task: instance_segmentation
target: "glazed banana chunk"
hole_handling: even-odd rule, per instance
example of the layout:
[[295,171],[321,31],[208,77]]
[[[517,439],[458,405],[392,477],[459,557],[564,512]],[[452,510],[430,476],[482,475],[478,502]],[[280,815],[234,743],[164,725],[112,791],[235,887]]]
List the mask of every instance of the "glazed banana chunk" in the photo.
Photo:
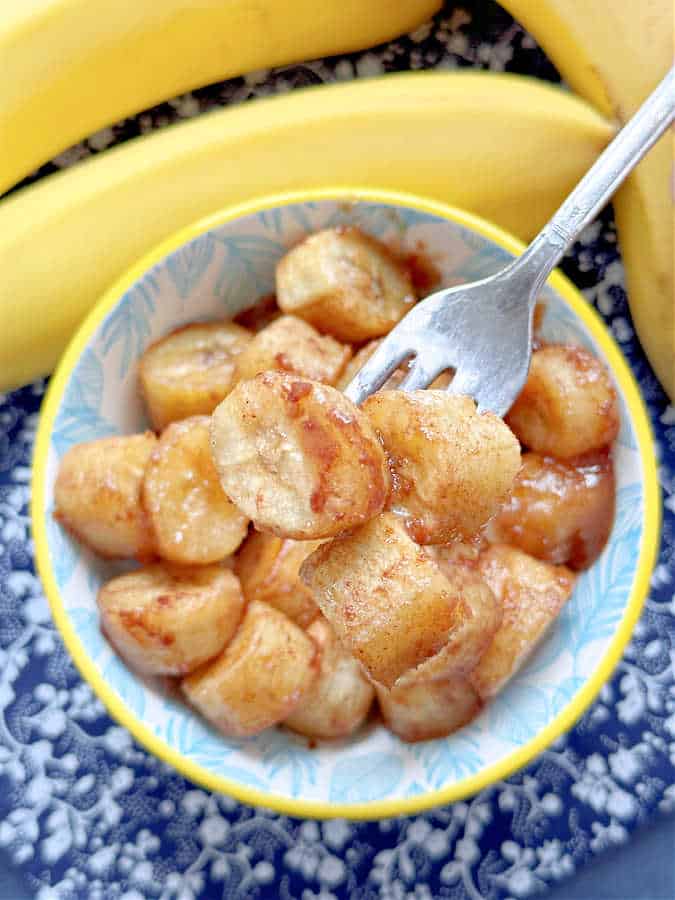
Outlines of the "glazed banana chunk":
[[378,701],[386,727],[403,740],[409,742],[428,740],[447,736],[467,724],[480,712],[481,702],[477,693],[466,679],[452,678],[441,680],[418,682],[404,686],[397,686],[389,691],[380,686],[376,687]]
[[383,244],[353,227],[325,229],[310,235],[286,254],[277,265],[276,276],[277,299],[281,310],[301,317],[319,329],[343,341],[362,341],[387,334],[415,302],[411,279],[404,267],[397,262]]
[[249,601],[260,600],[268,603],[285,614],[300,627],[305,628],[318,616],[319,610],[310,591],[299,576],[300,566],[307,556],[320,544],[316,541],[302,542],[279,538],[271,534],[260,532],[253,532],[244,543],[236,556],[235,571],[240,579],[244,594]]
[[307,540],[327,537],[371,519],[384,507],[389,487],[389,477],[383,449],[366,416],[335,388],[283,373],[267,372],[239,384],[213,414],[211,430],[212,450],[223,488],[233,502],[250,518],[258,529],[296,540]]
[[328,335],[323,335],[302,319],[289,315],[284,315],[259,331],[239,356],[236,365],[236,381],[251,379],[261,372],[272,370],[286,372],[331,385],[335,383],[352,354],[351,347],[340,343]]
[[452,626],[448,629],[445,644],[436,654],[401,676],[396,686],[434,679],[464,676],[473,671],[489,646],[502,621],[502,603],[495,596],[480,574],[476,566],[461,562],[439,561],[434,552],[437,547],[428,547],[427,552],[436,562],[449,587],[455,602]]
[[616,393],[610,377],[602,362],[589,352],[580,347],[569,345],[550,345],[534,351],[527,381],[518,398],[506,417],[507,422],[521,442],[528,448],[542,454],[564,459],[580,455],[610,445],[617,435],[620,423]]
[[407,673],[418,675],[425,665],[434,677],[451,670],[457,662],[462,669],[470,651],[464,649],[456,659],[462,637],[468,637],[482,648],[489,643],[489,637],[478,637],[466,620],[472,607],[478,610],[489,628],[493,629],[494,602],[485,588],[457,578],[452,582],[444,575],[426,550],[413,542],[400,518],[390,513],[385,513],[357,529],[320,546],[301,566],[301,576],[312,590],[316,601],[341,643],[363,666],[371,679],[389,688]]
[[248,520],[229,499],[222,489],[210,450],[209,416],[196,416],[170,425],[165,429],[152,453],[145,473],[142,496],[144,505],[153,529],[155,544],[159,555],[168,560],[185,564],[205,564],[222,560],[237,549],[247,534]]
[[283,723],[293,730],[312,738],[327,739],[345,737],[355,732],[366,719],[375,694],[374,689],[365,676],[358,662],[341,647],[332,628],[324,618],[320,617],[309,626],[307,633],[320,649],[320,668],[318,677],[293,713]]
[[406,392],[395,390],[380,392],[369,397],[362,407],[381,439],[388,456],[392,478],[392,490],[388,507],[404,517],[412,537],[420,544],[441,544],[458,537],[470,537],[480,529],[506,498],[520,466],[520,449],[517,440],[501,419],[490,413],[478,413],[472,399],[437,390]]
[[310,689],[318,674],[319,656],[316,645],[303,631],[282,613],[260,600],[249,604],[243,620],[234,638],[220,656],[182,681],[182,691],[200,713],[226,736],[239,737],[253,735],[288,717]]
[[55,504],[55,518],[83,542],[100,555],[109,558],[123,558],[132,557],[145,562],[154,555],[154,545],[146,516],[141,504],[141,490],[144,471],[157,442],[155,435],[151,432],[129,436],[104,438],[76,445],[67,451],[61,461],[54,488]]
[[489,524],[487,532],[491,540],[516,546],[535,557],[556,564],[566,564],[575,570],[588,568],[600,554],[608,538],[613,524],[615,501],[615,482],[611,454],[605,449],[564,461],[530,452],[523,454],[522,466],[510,495],[495,518]]
[[250,341],[252,336],[248,330],[229,321],[209,323],[196,323],[179,328],[150,346],[140,359],[138,372],[141,391],[153,427],[160,432],[168,424],[194,415],[209,414],[232,389],[236,358]]
[[228,568],[220,566],[185,567],[161,562],[114,578],[100,589],[97,600],[103,630],[119,653],[134,668],[148,675],[185,675],[218,654],[235,633],[244,611],[244,600],[238,580]]
[[484,551],[479,560],[479,572],[503,606],[502,623],[489,646],[469,678],[483,700],[493,697],[522,665],[556,618],[573,591],[575,577],[565,566],[554,566],[536,559],[519,550],[505,545],[497,544]]

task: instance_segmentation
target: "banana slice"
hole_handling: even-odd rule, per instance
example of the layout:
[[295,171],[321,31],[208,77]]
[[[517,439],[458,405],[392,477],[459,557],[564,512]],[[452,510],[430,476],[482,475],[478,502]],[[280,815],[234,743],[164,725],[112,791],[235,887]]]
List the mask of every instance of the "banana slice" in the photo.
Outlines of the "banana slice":
[[210,414],[229,392],[233,384],[235,360],[251,339],[250,331],[228,321],[212,323],[188,325],[171,333],[147,349],[139,362],[139,376],[140,386],[153,427],[160,432],[168,424],[197,414]]
[[361,341],[387,334],[413,305],[416,299],[409,273],[394,258],[383,244],[353,227],[324,230],[310,235],[286,254],[278,264],[276,275],[277,299],[282,310],[301,317],[318,328],[343,341]]
[[521,442],[530,449],[542,454],[564,459],[580,455],[610,445],[617,436],[620,422],[616,393],[610,377],[602,362],[583,348],[570,345],[548,345],[534,352],[526,384],[506,417],[506,421]]
[[555,619],[570,596],[574,586],[575,578],[572,572],[564,566],[554,566],[536,559],[517,549],[499,544],[488,548],[479,559],[479,572],[503,606],[502,622],[490,645],[469,677],[473,686],[484,701],[495,695],[523,664]]
[[141,488],[144,471],[157,442],[155,435],[151,432],[136,435],[106,438],[76,445],[67,452],[61,461],[54,489],[55,503],[55,517],[84,543],[106,558],[123,558],[134,557],[142,561],[154,556],[154,545],[146,516],[141,504]]
[[205,416],[196,416],[168,426],[161,436],[147,466],[143,486],[143,503],[153,528],[155,542],[159,555],[170,561],[186,564],[204,564],[222,560],[237,549],[247,534],[248,520],[230,500],[222,490],[210,451],[209,434],[210,419]]
[[575,570],[588,568],[599,555],[605,545],[613,524],[615,503],[615,482],[612,458],[608,450],[603,450],[562,462],[530,451],[522,456],[522,466],[508,500],[489,524],[486,533],[493,542],[510,544],[539,559],[555,564],[566,564]]
[[324,739],[345,737],[356,731],[366,719],[374,697],[374,688],[367,679],[357,661],[341,647],[332,628],[322,616],[313,622],[306,632],[320,649],[320,668],[318,677],[298,706],[283,723],[291,729],[309,737]]
[[391,513],[384,513],[361,527],[320,546],[301,566],[301,577],[312,590],[316,601],[343,646],[356,657],[372,679],[389,688],[400,679],[416,677],[440,677],[451,671],[462,671],[472,666],[490,641],[496,627],[495,600],[480,579],[448,578],[426,551],[411,539],[401,518]]
[[395,687],[390,691],[376,685],[378,701],[386,727],[408,743],[447,736],[465,725],[477,715],[481,708],[480,698],[467,680],[458,678],[437,680]]
[[236,381],[249,379],[262,372],[269,370],[283,371],[328,384],[334,384],[352,354],[351,348],[326,335],[322,335],[306,322],[299,318],[287,315],[279,318],[258,332],[239,357],[236,364]]
[[223,488],[236,505],[252,519],[257,528],[283,537],[304,540],[328,537],[364,522],[376,515],[384,507],[389,487],[389,477],[383,449],[366,416],[340,392],[329,386],[282,373],[266,372],[249,381],[241,382],[213,413],[211,434],[213,453]]
[[189,701],[214,725],[225,735],[239,737],[256,734],[287,717],[302,700],[318,675],[319,657],[316,645],[302,630],[279,611],[260,601],[253,601],[249,606],[237,634],[220,656],[182,681],[182,689]]
[[478,413],[472,399],[437,390],[413,391],[386,391],[373,394],[363,403],[363,409],[381,438],[388,456],[392,475],[392,492],[388,507],[404,517],[413,538],[421,544],[443,544],[457,537],[472,537],[506,499],[520,465],[520,449],[517,440],[501,419],[490,413]]
[[219,566],[197,567],[182,567],[163,563],[153,565],[113,578],[100,589],[97,600],[103,630],[119,652],[135,669],[150,675],[184,675],[218,654],[232,637],[239,624],[244,608],[244,601],[238,580],[228,568]]
[[245,596],[249,601],[260,600],[268,603],[285,614],[300,627],[305,628],[320,614],[311,592],[299,577],[300,566],[309,554],[319,545],[318,541],[301,541],[285,540],[267,533],[253,532],[244,543],[236,557],[235,570],[241,582]]

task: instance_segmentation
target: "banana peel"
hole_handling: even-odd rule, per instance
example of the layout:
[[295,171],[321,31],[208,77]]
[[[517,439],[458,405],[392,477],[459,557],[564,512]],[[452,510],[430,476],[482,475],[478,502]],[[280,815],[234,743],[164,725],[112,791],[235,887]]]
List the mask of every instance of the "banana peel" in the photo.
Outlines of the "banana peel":
[[222,110],[136,139],[6,197],[0,209],[0,391],[49,373],[81,319],[108,285],[148,249],[179,228],[226,205],[269,192],[332,185],[371,185],[413,192],[461,206],[487,218],[527,240],[539,230],[613,136],[613,127],[584,102],[556,87],[525,77],[463,70],[458,72],[418,72],[309,89]]
[[262,68],[357,50],[389,40],[426,21],[442,5],[439,0],[321,0],[319,15],[316,0],[199,0],[13,0],[0,3],[0,193],[61,151],[104,126],[194,88]]
[[[623,124],[666,74],[673,61],[673,7],[671,0],[516,0],[501,0],[502,5],[534,36],[571,87],[604,114]],[[675,401],[675,291],[673,275],[673,132],[664,136],[635,170],[613,199],[619,240],[625,266],[629,305],[639,338],[654,370],[671,398]]]

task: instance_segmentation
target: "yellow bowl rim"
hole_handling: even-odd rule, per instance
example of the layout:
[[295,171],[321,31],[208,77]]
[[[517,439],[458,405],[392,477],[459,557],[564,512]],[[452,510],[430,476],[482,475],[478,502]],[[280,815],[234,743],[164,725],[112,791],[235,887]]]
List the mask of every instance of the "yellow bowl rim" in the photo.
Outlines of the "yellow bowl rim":
[[407,798],[349,804],[304,800],[272,794],[212,773],[168,745],[135,715],[105,681],[77,635],[64,608],[51,564],[45,521],[46,463],[52,428],[68,379],[94,331],[127,290],[150,268],[180,246],[214,227],[271,208],[292,204],[329,200],[347,202],[360,200],[406,207],[456,222],[517,255],[525,248],[522,242],[499,227],[471,213],[431,199],[383,188],[363,187],[329,187],[264,195],[227,208],[180,229],[148,252],[111,285],[84,320],[67,347],[50,382],[41,411],[33,459],[31,513],[36,564],[57,627],[81,675],[90,684],[113,718],[126,727],[142,745],[191,781],[209,789],[231,795],[243,803],[266,807],[289,816],[321,819],[339,817],[370,820],[413,814],[470,796],[523,767],[577,721],[596,696],[618,662],[641,611],[648,589],[659,546],[661,514],[653,435],[647,410],[632,372],[603,321],[566,277],[556,270],[547,282],[580,318],[603,351],[625,399],[637,437],[643,477],[645,503],[644,529],[631,593],[622,619],[603,657],[585,683],[556,717],[527,743],[481,771],[445,787]]

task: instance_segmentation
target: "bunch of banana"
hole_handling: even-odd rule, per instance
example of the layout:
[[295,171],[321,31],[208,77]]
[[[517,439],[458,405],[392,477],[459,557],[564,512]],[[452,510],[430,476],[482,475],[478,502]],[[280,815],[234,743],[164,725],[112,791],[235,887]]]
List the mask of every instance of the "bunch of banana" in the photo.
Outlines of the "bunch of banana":
[[424,22],[441,6],[441,0],[333,0],[321,3],[319,14],[315,0],[199,0],[5,0],[0,7],[0,193],[61,151],[103,127],[191,89],[258,69],[365,48],[392,38]]
[[[670,0],[501,0],[503,6],[531,32],[571,87],[607,116],[623,124],[665,75],[673,60],[674,8]],[[671,397],[675,400],[675,290],[673,276],[673,135],[665,135],[629,178],[613,200],[620,244],[625,267],[631,313],[642,344],[656,373]]]
[[[7,197],[0,206],[0,391],[49,372],[82,316],[112,280],[146,250],[177,228],[226,204],[268,191],[333,184],[369,183],[428,195],[482,214],[527,240],[543,224],[612,136],[613,126],[579,99],[524,77],[466,72],[417,73],[308,90],[221,111],[130,142]],[[441,5],[438,0],[325,0],[318,11],[311,0],[278,1],[212,0],[196,4],[181,0],[44,0],[10,4],[0,12],[0,190],[7,188],[41,162],[98,127],[201,84],[261,67],[361,48],[388,39],[422,22]],[[618,0],[589,4],[581,0],[504,0],[504,5],[534,33],[571,85],[607,115],[625,119],[663,73],[661,27],[665,0]],[[667,310],[652,284],[667,287],[671,244],[662,249],[664,208],[670,222],[665,192],[659,194],[662,165],[649,159],[642,163],[616,205],[629,276],[635,319],[642,339],[660,376],[667,383]],[[660,339],[652,337],[652,320],[661,309]],[[648,50],[645,29],[652,15],[656,28]]]

